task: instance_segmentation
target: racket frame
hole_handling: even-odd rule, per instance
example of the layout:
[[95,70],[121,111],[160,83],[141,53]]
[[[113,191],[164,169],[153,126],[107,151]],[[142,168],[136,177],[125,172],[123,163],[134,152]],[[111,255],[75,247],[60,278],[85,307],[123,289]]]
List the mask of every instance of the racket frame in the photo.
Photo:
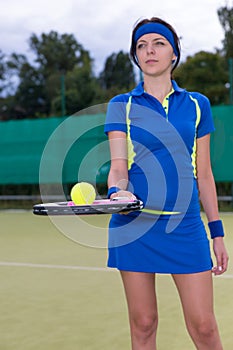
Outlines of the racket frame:
[[71,202],[61,202],[47,203],[37,204],[33,206],[33,214],[38,215],[50,216],[57,215],[89,215],[108,214],[128,212],[137,210],[141,210],[143,207],[143,203],[139,200],[128,200],[121,198],[111,200],[109,199],[95,200],[92,204],[88,205],[75,205]]

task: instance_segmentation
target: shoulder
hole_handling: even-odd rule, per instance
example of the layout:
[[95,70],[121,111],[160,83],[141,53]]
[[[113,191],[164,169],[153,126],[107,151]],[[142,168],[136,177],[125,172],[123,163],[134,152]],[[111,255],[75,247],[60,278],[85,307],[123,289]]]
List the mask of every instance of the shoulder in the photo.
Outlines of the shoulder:
[[197,138],[200,138],[214,131],[215,130],[213,120],[211,106],[210,102],[207,96],[204,95],[198,92],[189,92],[190,96],[195,102],[198,107],[197,110],[197,121],[198,119],[197,126]]
[[203,104],[210,104],[208,97],[199,92],[195,92],[186,90],[186,89],[179,87],[175,80],[172,80],[173,89],[179,94],[177,95],[189,97],[192,100],[196,100],[198,103]]
[[187,91],[187,94],[189,94],[190,98],[196,100],[200,106],[201,107],[210,106],[210,102],[207,96],[203,95],[202,93],[196,92],[191,92]]
[[141,96],[144,92],[144,83],[142,82],[140,82],[134,89],[128,92],[121,94],[117,95],[110,100],[110,103],[115,102],[123,102],[127,103],[130,97],[139,96]]
[[207,96],[203,95],[202,93],[193,91],[189,91],[183,88],[179,87],[175,80],[172,80],[173,89],[174,89],[177,94],[176,95],[183,99],[185,95],[185,100],[187,104],[189,100],[195,102],[201,109],[204,108],[209,108],[210,110],[210,102]]
[[120,94],[113,97],[109,102],[110,103],[117,103],[122,102],[120,103],[124,102],[122,103],[126,102],[127,103],[131,94],[129,91],[128,93]]

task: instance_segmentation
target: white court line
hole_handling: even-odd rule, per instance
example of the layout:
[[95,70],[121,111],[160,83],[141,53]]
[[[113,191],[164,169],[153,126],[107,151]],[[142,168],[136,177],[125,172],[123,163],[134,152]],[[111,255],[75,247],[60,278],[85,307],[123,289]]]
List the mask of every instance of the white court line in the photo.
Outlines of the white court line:
[[23,267],[38,268],[57,269],[79,270],[84,271],[103,271],[105,272],[114,271],[114,269],[112,269],[105,267],[78,266],[68,265],[62,265],[42,264],[30,263],[10,262],[6,262],[0,261],[0,266],[13,267]]
[[231,274],[225,274],[221,275],[216,277],[218,277],[228,279],[232,279],[233,277],[233,275]]
[[[67,265],[63,265],[43,264],[30,263],[10,262],[6,262],[0,261],[0,266],[13,267],[24,267],[37,268],[58,269],[76,270],[85,271],[95,271],[110,272],[117,271],[116,269],[104,267],[81,266]],[[216,276],[216,278],[233,279],[233,274],[224,274],[220,276]],[[168,274],[158,274],[164,276],[170,275]]]

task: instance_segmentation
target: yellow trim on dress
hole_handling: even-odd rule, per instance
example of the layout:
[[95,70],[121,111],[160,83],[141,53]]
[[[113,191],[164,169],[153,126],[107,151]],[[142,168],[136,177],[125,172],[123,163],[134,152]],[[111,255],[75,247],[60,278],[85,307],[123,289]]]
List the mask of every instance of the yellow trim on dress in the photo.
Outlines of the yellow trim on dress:
[[196,140],[197,128],[199,124],[201,117],[201,112],[197,99],[194,99],[191,95],[190,98],[195,104],[196,108],[196,115],[195,132],[194,142],[193,144],[191,157],[193,169],[194,176],[196,179],[197,175],[196,165],[197,147]]
[[172,89],[165,97],[162,103],[162,105],[166,113],[167,119],[168,122],[168,118],[169,104],[169,96],[173,94],[174,93],[174,89]]
[[167,211],[159,210],[155,210],[151,209],[143,208],[141,211],[145,213],[156,215],[174,215],[181,214],[181,212]]
[[133,163],[134,163],[134,159],[136,155],[131,137],[130,131],[131,123],[129,116],[130,111],[131,107],[132,100],[132,96],[130,96],[126,106],[126,115],[127,133],[127,139],[128,157],[128,170],[132,169],[131,168]]

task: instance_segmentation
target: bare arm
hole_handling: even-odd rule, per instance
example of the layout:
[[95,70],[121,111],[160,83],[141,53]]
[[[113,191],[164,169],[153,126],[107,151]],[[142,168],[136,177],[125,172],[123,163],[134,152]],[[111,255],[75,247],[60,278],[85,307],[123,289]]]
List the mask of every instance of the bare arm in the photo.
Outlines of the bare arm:
[[[219,215],[217,197],[215,183],[211,167],[210,154],[210,134],[203,137],[198,139],[197,140],[197,177],[199,193],[200,199],[209,222],[219,220]],[[228,256],[225,248],[223,238],[221,237],[217,237],[213,239],[213,247],[217,262],[217,266],[212,269],[215,274],[220,274],[226,271],[227,267],[228,260]]]
[[127,148],[127,144],[126,133],[119,131],[113,131],[108,133],[110,147],[111,161],[111,165],[109,174],[108,179],[108,187],[117,187],[121,189],[121,191],[113,194],[112,193],[111,198],[119,196],[125,196],[131,199],[137,198],[130,192],[126,191],[128,184],[128,161]]
[[218,204],[215,183],[211,167],[210,156],[210,134],[198,139],[197,140],[197,176],[199,193],[200,199],[207,217],[208,221],[212,221],[219,220]]

